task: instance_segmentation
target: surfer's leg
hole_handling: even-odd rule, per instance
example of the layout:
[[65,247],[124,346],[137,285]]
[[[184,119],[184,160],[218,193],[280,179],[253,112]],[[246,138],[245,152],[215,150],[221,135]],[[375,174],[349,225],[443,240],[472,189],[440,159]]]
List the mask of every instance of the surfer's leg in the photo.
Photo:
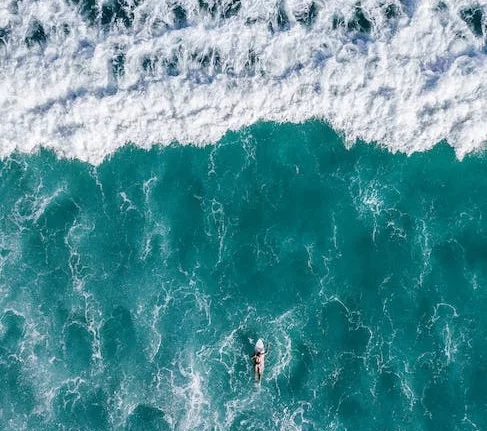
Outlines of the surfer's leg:
[[254,367],[254,380],[257,382],[259,382],[260,378],[259,377],[259,368],[257,364],[255,364]]

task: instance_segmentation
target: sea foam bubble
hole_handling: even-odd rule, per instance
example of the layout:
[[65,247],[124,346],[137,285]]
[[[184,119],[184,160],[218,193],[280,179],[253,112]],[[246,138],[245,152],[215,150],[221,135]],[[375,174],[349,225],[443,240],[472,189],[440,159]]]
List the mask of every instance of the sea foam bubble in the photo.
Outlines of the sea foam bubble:
[[445,138],[460,157],[483,146],[487,138],[487,64],[485,58],[485,16],[487,2],[453,1],[373,0],[354,1],[290,0],[271,2],[260,0],[165,0],[59,0],[11,2],[5,1],[0,7],[0,153],[3,158],[14,151],[31,152],[42,146],[54,149],[59,156],[73,157],[96,164],[128,141],[142,147],[175,142],[201,145],[217,141],[227,130],[236,130],[258,121],[299,122],[320,118],[343,134],[349,143],[359,139],[378,142],[391,150],[409,153],[426,150]]

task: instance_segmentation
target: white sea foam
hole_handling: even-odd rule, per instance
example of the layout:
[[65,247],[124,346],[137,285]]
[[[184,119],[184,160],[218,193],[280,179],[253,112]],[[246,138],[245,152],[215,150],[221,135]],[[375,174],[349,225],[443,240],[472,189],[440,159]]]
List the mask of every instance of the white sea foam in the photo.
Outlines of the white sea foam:
[[[326,120],[351,142],[357,138],[379,142],[394,151],[423,151],[444,138],[454,147],[459,157],[482,147],[487,139],[487,64],[483,50],[484,40],[462,11],[474,4],[466,0],[435,1],[423,0],[363,0],[358,7],[357,1],[289,0],[275,3],[262,0],[223,0],[213,9],[214,1],[182,0],[179,4],[186,12],[173,13],[175,2],[168,0],[121,1],[132,25],[124,26],[121,12],[110,26],[101,24],[103,5],[114,4],[117,0],[97,0],[98,8],[90,19],[85,0],[26,0],[22,2],[4,1],[0,7],[0,156],[6,156],[15,151],[30,152],[41,146],[53,148],[59,155],[78,158],[96,164],[127,141],[143,147],[176,141],[200,145],[217,141],[228,129],[235,130],[261,120],[301,122],[313,118]],[[486,0],[474,3],[487,11]],[[30,38],[35,31],[38,42]]]

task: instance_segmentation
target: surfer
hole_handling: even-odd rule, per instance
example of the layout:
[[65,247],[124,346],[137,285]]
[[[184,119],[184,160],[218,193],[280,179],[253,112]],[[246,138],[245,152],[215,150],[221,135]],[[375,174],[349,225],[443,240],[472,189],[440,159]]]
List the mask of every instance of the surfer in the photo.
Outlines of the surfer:
[[262,373],[263,375],[265,357],[267,354],[269,350],[269,343],[267,346],[267,350],[256,350],[254,354],[251,356],[251,360],[252,358],[254,362],[254,374],[255,380],[257,383],[261,383]]

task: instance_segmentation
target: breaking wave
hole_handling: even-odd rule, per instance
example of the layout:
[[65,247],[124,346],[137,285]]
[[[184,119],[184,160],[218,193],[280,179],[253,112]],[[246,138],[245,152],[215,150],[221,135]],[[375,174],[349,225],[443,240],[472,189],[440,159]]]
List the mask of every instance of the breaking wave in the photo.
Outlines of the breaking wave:
[[301,0],[266,1],[262,0],[78,0],[18,1],[1,2],[0,17],[0,155],[4,157],[15,151],[30,152],[41,146],[52,148],[59,155],[78,158],[96,164],[128,141],[141,147],[178,142],[200,145],[217,141],[227,130],[235,130],[259,121],[302,122],[312,118],[326,121],[345,136],[349,143],[357,139],[377,142],[393,151],[411,152],[427,150],[443,139],[455,148],[458,157],[482,147],[487,138],[485,124],[487,108],[487,63],[485,59],[486,1],[353,0],[339,1]]

